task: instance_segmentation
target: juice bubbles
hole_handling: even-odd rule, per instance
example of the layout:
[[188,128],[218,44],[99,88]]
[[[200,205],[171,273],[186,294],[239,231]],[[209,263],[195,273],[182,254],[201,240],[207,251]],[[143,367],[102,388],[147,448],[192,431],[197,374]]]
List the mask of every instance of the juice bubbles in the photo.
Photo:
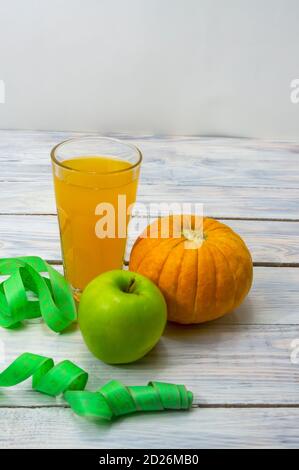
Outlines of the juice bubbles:
[[113,269],[118,269],[122,268],[126,242],[126,231],[130,216],[130,207],[135,201],[140,165],[116,157],[91,155],[64,159],[60,165],[53,160],[53,170],[55,191],[65,275],[74,289],[80,292],[94,278],[101,273]]

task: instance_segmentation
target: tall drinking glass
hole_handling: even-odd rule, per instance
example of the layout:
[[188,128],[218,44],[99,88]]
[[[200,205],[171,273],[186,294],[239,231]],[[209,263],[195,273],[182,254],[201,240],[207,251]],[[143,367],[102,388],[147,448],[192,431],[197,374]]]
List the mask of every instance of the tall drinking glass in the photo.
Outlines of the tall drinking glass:
[[113,269],[118,269],[122,267],[126,243],[127,228],[129,221],[131,209],[136,197],[136,193],[142,155],[138,148],[130,144],[114,139],[98,137],[84,137],[69,140],[59,144],[52,150],[51,154],[57,210],[59,222],[62,253],[65,273],[75,292],[79,293],[83,290],[87,283],[101,273]]

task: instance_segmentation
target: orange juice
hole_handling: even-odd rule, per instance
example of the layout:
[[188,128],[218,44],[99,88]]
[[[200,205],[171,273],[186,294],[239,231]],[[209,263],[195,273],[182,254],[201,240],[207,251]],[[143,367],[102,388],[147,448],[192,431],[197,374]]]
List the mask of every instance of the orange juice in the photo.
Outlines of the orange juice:
[[[123,206],[124,198],[127,208],[135,201],[139,171],[139,167],[121,159],[98,156],[83,156],[64,160],[62,165],[53,165],[56,199],[60,230],[62,250],[66,277],[74,288],[81,290],[85,287],[87,283],[101,273],[113,269],[118,269],[122,267],[126,241],[124,230],[127,226],[130,215]],[[119,196],[123,197],[121,205]],[[110,217],[107,223],[108,212]],[[112,216],[114,220],[110,220]]]

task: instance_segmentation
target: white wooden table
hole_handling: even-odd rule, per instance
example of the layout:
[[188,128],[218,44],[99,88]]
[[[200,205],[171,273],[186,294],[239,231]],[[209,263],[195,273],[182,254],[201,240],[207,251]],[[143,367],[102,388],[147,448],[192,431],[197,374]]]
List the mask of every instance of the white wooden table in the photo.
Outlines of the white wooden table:
[[[174,138],[118,136],[135,142],[143,150],[144,158],[138,200],[143,202],[176,200],[204,202],[205,214],[224,220],[244,238],[251,250],[254,261],[254,286],[247,300],[236,312],[213,323],[194,327],[169,326],[159,345],[144,359],[134,364],[122,366],[108,366],[94,359],[83,344],[78,329],[58,336],[41,323],[31,323],[16,331],[0,330],[0,344],[5,353],[0,366],[4,367],[25,350],[53,357],[57,361],[65,359],[73,360],[90,373],[89,389],[94,390],[112,377],[128,384],[144,384],[150,379],[183,383],[195,393],[194,408],[189,412],[171,412],[134,415],[109,424],[98,425],[73,415],[61,398],[55,399],[32,391],[30,381],[12,389],[0,390],[0,447],[96,447],[100,448],[171,447],[187,448],[242,447],[299,447],[299,365],[296,361],[295,339],[299,340],[299,143],[260,141],[243,139],[182,137]],[[59,240],[52,185],[49,151],[57,142],[78,134],[51,132],[0,131],[0,257],[40,255],[62,270]]]

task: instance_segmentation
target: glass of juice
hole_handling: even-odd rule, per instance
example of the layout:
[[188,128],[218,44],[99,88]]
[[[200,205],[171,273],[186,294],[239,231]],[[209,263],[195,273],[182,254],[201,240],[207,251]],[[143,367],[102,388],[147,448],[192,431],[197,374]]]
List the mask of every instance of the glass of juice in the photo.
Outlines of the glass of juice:
[[136,193],[142,155],[139,149],[133,145],[114,139],[99,137],[83,137],[69,140],[58,144],[51,152],[57,210],[59,223],[62,253],[65,275],[74,290],[75,295],[79,295],[87,284],[98,275],[109,270],[122,268],[126,243],[127,231],[131,210],[136,198]]

